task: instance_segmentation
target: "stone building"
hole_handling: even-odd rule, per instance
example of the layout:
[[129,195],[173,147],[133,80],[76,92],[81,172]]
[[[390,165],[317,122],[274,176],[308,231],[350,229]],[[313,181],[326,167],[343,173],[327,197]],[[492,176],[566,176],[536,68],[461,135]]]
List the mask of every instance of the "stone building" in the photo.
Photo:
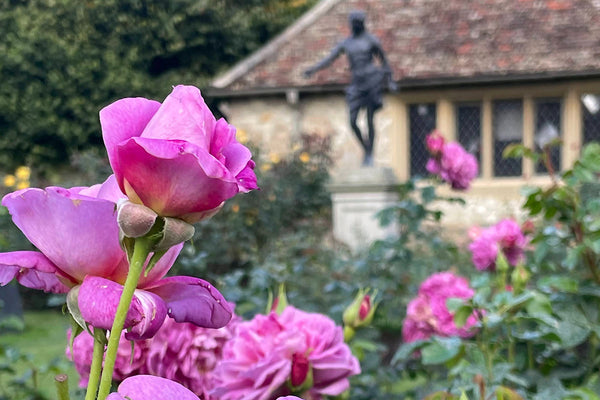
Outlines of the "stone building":
[[502,151],[509,143],[521,143],[534,148],[549,137],[561,137],[563,145],[552,152],[552,160],[558,168],[568,167],[578,158],[582,144],[600,138],[600,0],[321,0],[294,24],[265,46],[215,79],[206,93],[218,99],[220,109],[234,125],[268,152],[282,153],[303,131],[332,137],[335,162],[334,175],[359,168],[362,158],[361,150],[350,129],[343,90],[350,79],[348,64],[343,56],[328,68],[307,79],[301,73],[329,53],[336,43],[349,35],[348,14],[355,9],[365,10],[367,29],[380,39],[400,91],[386,94],[384,108],[376,114],[375,166],[392,168],[399,181],[425,174],[426,154],[423,137],[434,128],[441,130],[447,138],[458,141],[480,161],[480,175],[466,195],[468,206],[460,211],[448,213],[447,221],[464,222],[466,212],[468,222],[493,223],[501,216],[517,214],[520,188],[527,183],[542,184],[549,181],[544,165],[535,165],[528,159],[502,159]]

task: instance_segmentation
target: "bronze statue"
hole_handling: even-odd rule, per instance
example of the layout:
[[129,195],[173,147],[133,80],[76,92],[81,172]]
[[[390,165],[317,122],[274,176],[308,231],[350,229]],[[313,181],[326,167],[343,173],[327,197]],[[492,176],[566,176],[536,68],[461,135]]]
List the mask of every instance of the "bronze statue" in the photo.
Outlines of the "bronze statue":
[[[373,151],[375,136],[375,131],[373,119],[375,111],[383,106],[382,93],[385,85],[391,90],[397,90],[392,78],[392,74],[383,50],[378,39],[366,31],[364,23],[365,19],[365,13],[361,11],[352,11],[349,16],[349,22],[353,34],[336,45],[327,57],[304,72],[305,77],[310,77],[317,71],[330,65],[340,54],[345,53],[348,59],[352,75],[352,81],[346,89],[346,100],[349,110],[351,127],[364,151],[363,166],[371,166],[373,162]],[[366,108],[368,127],[368,137],[365,138],[356,123],[358,113],[361,108]],[[373,62],[375,57],[379,58],[382,66],[377,66]]]

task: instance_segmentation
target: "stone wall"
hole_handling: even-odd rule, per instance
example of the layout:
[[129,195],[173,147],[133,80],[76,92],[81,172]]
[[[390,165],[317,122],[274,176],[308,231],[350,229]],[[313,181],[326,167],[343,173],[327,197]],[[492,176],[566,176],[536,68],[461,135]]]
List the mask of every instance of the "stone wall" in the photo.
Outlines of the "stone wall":
[[[267,161],[271,154],[284,154],[290,150],[301,133],[309,133],[331,137],[332,148],[335,165],[332,171],[333,180],[342,178],[350,171],[355,171],[360,168],[362,160],[362,151],[349,126],[346,106],[343,94],[323,95],[302,97],[295,104],[287,101],[283,95],[258,98],[232,99],[220,104],[220,108],[239,132],[239,136],[244,136],[251,142],[260,146],[262,159],[257,161],[260,167],[261,161]],[[466,227],[476,224],[484,226],[492,224],[505,217],[522,218],[520,188],[528,182],[520,178],[508,179],[476,180],[468,193],[452,192],[444,186],[440,186],[440,194],[454,197],[461,196],[467,201],[465,206],[442,203],[436,206],[445,213],[444,224],[450,229],[459,231]],[[398,157],[399,151],[393,151],[398,142],[394,137],[398,126],[404,122],[395,121],[393,98],[388,95],[383,108],[375,116],[376,130],[375,167],[392,168],[398,164],[392,158]],[[359,118],[359,127],[366,130],[366,121],[362,113]],[[533,184],[544,184],[543,179],[538,182],[528,181]]]
[[[271,153],[283,154],[291,148],[294,142],[302,133],[315,134],[330,137],[335,165],[332,174],[337,175],[349,170],[359,168],[362,162],[362,150],[349,125],[347,108],[343,94],[331,94],[301,98],[297,104],[290,104],[285,97],[268,97],[237,100],[233,99],[220,104],[220,108],[235,127],[253,143],[259,145],[263,155],[267,157]],[[375,115],[376,133],[375,166],[392,167],[392,157],[390,141],[392,133],[392,119],[390,102],[386,102],[383,109]],[[358,121],[359,127],[366,133],[366,116],[361,111]]]

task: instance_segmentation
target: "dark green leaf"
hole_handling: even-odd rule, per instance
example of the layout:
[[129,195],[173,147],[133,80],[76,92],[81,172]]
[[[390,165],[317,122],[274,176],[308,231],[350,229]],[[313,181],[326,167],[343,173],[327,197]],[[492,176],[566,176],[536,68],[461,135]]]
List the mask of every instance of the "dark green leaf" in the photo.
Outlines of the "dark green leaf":
[[460,328],[464,326],[468,318],[472,315],[473,311],[473,307],[466,305],[464,305],[457,309],[454,315],[454,322],[456,326]]
[[424,365],[433,365],[446,363],[461,353],[463,349],[463,345],[460,338],[454,337],[449,338],[434,338],[432,342],[426,345],[421,349],[422,361]]

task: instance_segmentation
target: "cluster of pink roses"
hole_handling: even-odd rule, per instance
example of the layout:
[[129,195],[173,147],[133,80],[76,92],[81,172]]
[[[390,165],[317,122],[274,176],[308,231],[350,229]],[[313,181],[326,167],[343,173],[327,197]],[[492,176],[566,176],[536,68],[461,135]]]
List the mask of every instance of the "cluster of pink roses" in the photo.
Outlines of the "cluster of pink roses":
[[[131,355],[132,347],[123,334],[119,347],[114,374],[114,380],[120,382],[131,376],[146,374],[162,377],[180,383],[204,400],[214,399],[208,394],[212,387],[212,371],[222,358],[224,344],[232,338],[240,318],[235,317],[224,327],[217,329],[202,328],[190,323],[177,323],[170,319],[165,320],[164,324],[152,339],[136,341]],[[92,360],[91,356],[94,338],[86,332],[82,332],[73,341],[73,351],[67,346],[67,357],[73,361],[80,376],[79,387],[87,387]]]
[[469,285],[467,280],[450,272],[441,272],[430,275],[421,285],[417,295],[408,305],[407,313],[402,332],[404,343],[426,339],[434,335],[446,337],[453,336],[459,336],[465,338],[473,336],[475,332],[474,327],[477,322],[475,311],[468,318],[464,326],[458,328],[454,322],[454,316],[448,309],[446,302],[449,298],[471,299],[475,292]]
[[496,262],[499,252],[503,254],[509,264],[515,266],[523,259],[524,251],[528,241],[517,222],[512,219],[504,219],[494,225],[485,229],[481,229],[477,227],[471,229],[469,233],[472,240],[469,246],[472,256],[472,260],[476,268],[481,271],[488,270],[493,271],[496,267]]
[[[9,210],[15,223],[39,251],[20,251],[0,254],[0,286],[15,280],[28,287],[58,293],[67,293],[67,305],[74,320],[84,329],[93,328],[96,339],[85,332],[74,338],[72,347],[67,350],[81,376],[80,384],[89,386],[86,397],[113,400],[192,399],[255,400],[300,400],[294,394],[301,394],[312,400],[339,395],[349,387],[348,377],[360,373],[359,363],[344,342],[342,328],[323,315],[306,313],[289,306],[279,314],[260,315],[245,323],[233,318],[233,308],[214,287],[202,279],[184,276],[165,277],[186,241],[194,234],[192,224],[215,214],[226,200],[239,193],[258,189],[250,151],[235,140],[235,129],[223,119],[216,120],[206,105],[198,88],[178,85],[163,103],[141,98],[122,99],[100,110],[100,122],[110,164],[114,172],[104,183],[89,187],[26,189],[6,195],[2,202]],[[112,378],[122,381],[115,393],[109,393]],[[101,345],[109,330],[108,345]],[[137,341],[132,351],[130,340]]]
[[[269,400],[296,392],[305,392],[306,399],[317,400],[326,395],[338,395],[345,391],[349,385],[347,377],[360,373],[359,363],[343,340],[342,329],[325,315],[307,313],[288,305],[279,316],[275,311],[265,315],[257,315],[252,321],[242,322],[238,316],[221,329],[206,329],[186,323],[179,324],[167,320],[156,335],[151,340],[136,342],[133,358],[130,344],[122,338],[115,371],[115,379],[121,381],[135,374],[149,374],[166,378],[182,384],[204,400],[230,399]],[[72,357],[81,377],[80,385],[86,386],[91,363],[90,353],[93,346],[93,337],[84,332],[75,338]]]
[[[24,189],[5,196],[1,203],[9,209],[15,224],[41,252],[21,251],[0,254],[0,284],[4,285],[14,278],[27,287],[60,293],[76,290],[78,305],[84,320],[95,327],[110,329],[129,268],[127,257],[120,244],[115,205],[126,199],[147,206],[162,217],[176,217],[194,222],[218,210],[224,201],[239,192],[244,192],[257,188],[250,151],[235,140],[235,129],[223,120],[215,121],[196,87],[177,86],[163,104],[142,98],[121,99],[100,111],[103,134],[114,175],[100,185],[67,189],[57,187]],[[220,293],[206,281],[190,277],[165,277],[182,247],[181,243],[171,247],[149,272],[141,277],[124,327],[129,330],[127,339],[144,339],[154,335],[167,314],[179,322],[193,322],[200,326],[222,327],[231,319],[231,311]]]
[[462,190],[468,189],[472,180],[478,175],[478,166],[476,158],[465,150],[461,145],[455,142],[446,143],[444,137],[436,130],[426,137],[426,146],[431,156],[426,165],[427,171],[433,174],[438,175],[445,181],[449,183],[453,189]]
[[[178,85],[163,103],[141,98],[122,99],[100,110],[100,122],[110,164],[114,172],[103,184],[67,189],[56,187],[23,189],[5,196],[2,201],[12,215],[13,221],[39,251],[18,251],[0,254],[0,286],[14,279],[28,287],[58,293],[68,293],[67,303],[74,319],[82,325],[90,325],[97,329],[110,330],[121,324],[118,314],[124,317],[125,340],[139,340],[153,337],[168,316],[179,322],[188,322],[202,327],[217,328],[225,326],[233,316],[230,305],[212,285],[199,278],[183,276],[165,277],[182,247],[181,243],[194,233],[191,224],[216,213],[226,200],[239,193],[257,189],[251,152],[235,139],[235,129],[223,119],[217,121],[205,103],[198,88]],[[172,384],[160,384],[166,391],[159,390],[150,397],[143,397],[144,391],[153,386],[151,379],[138,376],[125,381],[123,387],[107,398],[121,399],[125,396],[134,400],[142,398],[172,398],[167,394],[184,393],[186,389]],[[139,274],[130,272],[134,266],[121,246],[136,254],[125,241],[128,237],[132,246],[138,245]],[[97,396],[104,400],[106,388],[104,372]],[[123,204],[133,205],[126,219],[120,217]],[[123,302],[123,313],[117,310],[122,297],[132,299]],[[113,348],[108,342],[106,364]],[[117,367],[125,374],[132,365]],[[147,382],[135,392],[136,383]],[[171,232],[179,239],[171,240]]]

